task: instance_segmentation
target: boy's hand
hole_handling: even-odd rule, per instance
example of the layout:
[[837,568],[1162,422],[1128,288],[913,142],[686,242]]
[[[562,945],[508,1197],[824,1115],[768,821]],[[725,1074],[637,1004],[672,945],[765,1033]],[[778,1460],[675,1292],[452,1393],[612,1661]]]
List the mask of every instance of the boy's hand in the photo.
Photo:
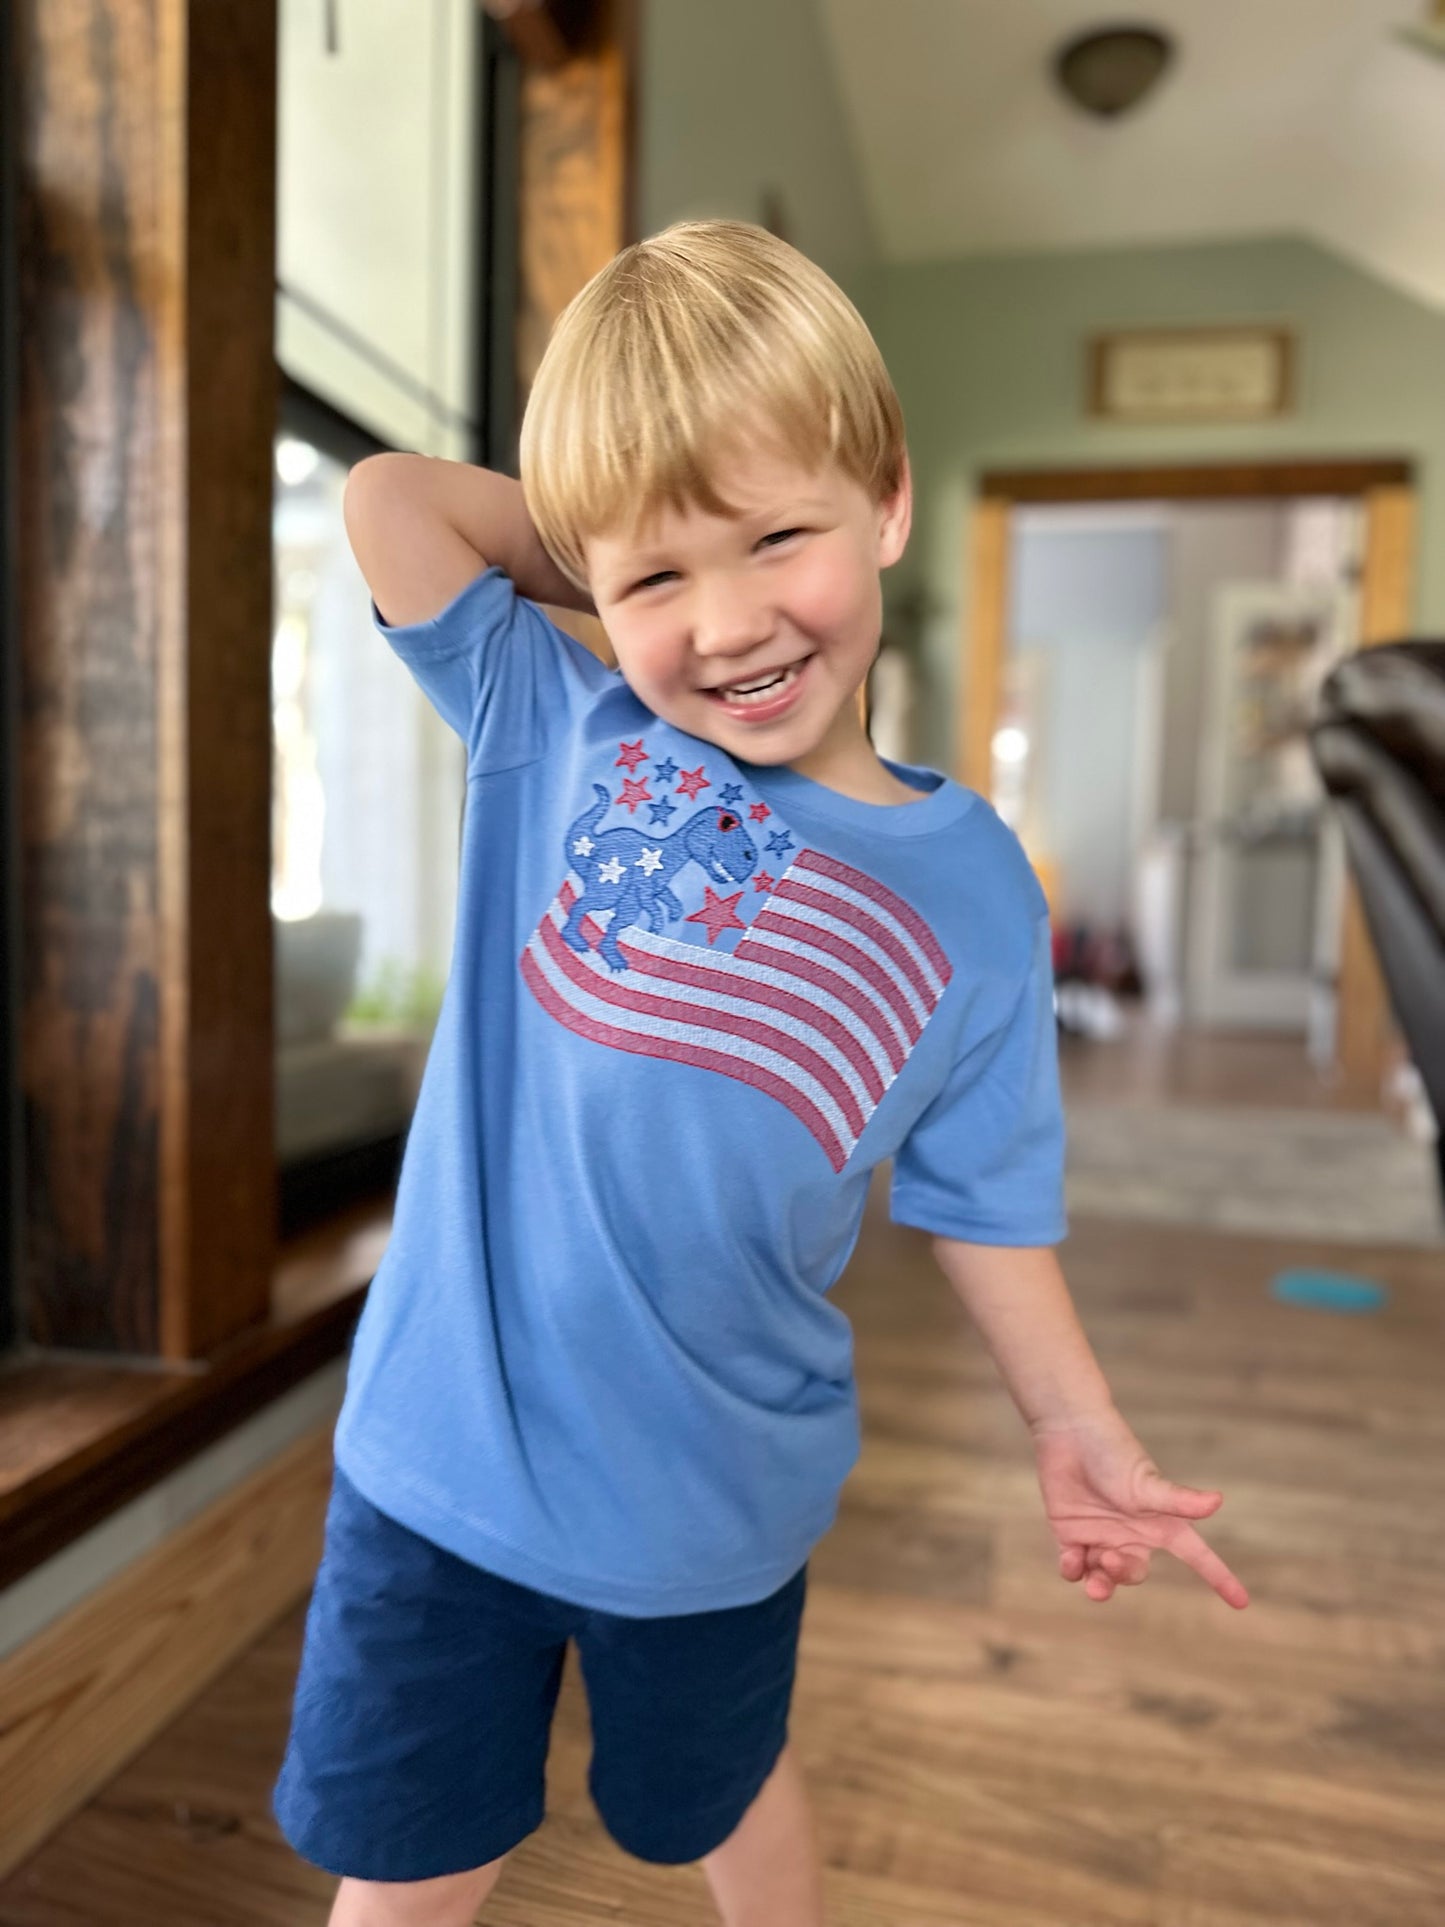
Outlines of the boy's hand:
[[1060,1574],[1072,1583],[1083,1579],[1086,1596],[1102,1603],[1111,1597],[1116,1585],[1140,1584],[1147,1575],[1152,1549],[1163,1548],[1193,1568],[1230,1606],[1240,1610],[1250,1603],[1245,1587],[1187,1521],[1210,1517],[1223,1502],[1221,1492],[1192,1489],[1165,1479],[1122,1418],[1031,1425],[1046,1515],[1061,1547]]

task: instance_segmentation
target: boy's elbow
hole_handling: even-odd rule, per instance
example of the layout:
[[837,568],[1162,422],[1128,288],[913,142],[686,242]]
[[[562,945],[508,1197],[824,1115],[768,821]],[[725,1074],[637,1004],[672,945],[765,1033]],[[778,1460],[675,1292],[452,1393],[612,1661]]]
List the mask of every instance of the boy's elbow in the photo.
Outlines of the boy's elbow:
[[390,586],[387,581],[400,530],[415,528],[418,513],[423,509],[417,464],[426,459],[412,454],[388,451],[363,458],[349,470],[342,492],[342,516],[347,538],[364,577],[376,596],[378,589]]
[[354,545],[358,529],[367,515],[369,503],[381,479],[374,466],[385,461],[385,455],[374,455],[365,458],[353,465],[347,474],[342,493],[342,511],[344,524]]
[[343,516],[349,531],[365,519],[379,498],[393,493],[403,478],[402,473],[405,466],[415,461],[417,457],[393,451],[385,451],[364,457],[350,468],[343,489],[342,500]]

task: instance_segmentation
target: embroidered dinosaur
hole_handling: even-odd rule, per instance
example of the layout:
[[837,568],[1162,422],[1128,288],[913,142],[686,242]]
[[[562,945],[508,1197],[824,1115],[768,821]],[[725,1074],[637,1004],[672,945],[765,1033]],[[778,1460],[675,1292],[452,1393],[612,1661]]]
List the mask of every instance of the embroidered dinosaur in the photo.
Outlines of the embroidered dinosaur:
[[664,915],[674,922],[683,915],[683,906],[669,882],[689,861],[696,861],[710,880],[741,884],[755,871],[759,854],[738,812],[720,805],[705,805],[671,832],[649,838],[636,828],[621,826],[593,835],[612,800],[604,784],[593,783],[597,802],[578,817],[566,833],[566,855],[569,865],[583,878],[584,889],[573,905],[560,935],[576,953],[586,954],[590,947],[581,925],[589,913],[610,909],[612,916],[598,949],[613,972],[628,968],[617,941],[623,930],[645,921],[653,934],[661,933]]

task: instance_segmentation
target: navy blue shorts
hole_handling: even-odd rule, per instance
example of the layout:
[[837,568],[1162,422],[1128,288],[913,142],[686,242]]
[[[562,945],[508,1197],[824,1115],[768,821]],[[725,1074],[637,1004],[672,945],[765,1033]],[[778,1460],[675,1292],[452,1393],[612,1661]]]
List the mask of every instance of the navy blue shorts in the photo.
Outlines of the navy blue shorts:
[[590,1794],[609,1833],[629,1853],[660,1864],[696,1861],[728,1838],[766,1781],[786,1741],[807,1566],[770,1597],[742,1607],[644,1619],[594,1611],[501,1578],[460,1559],[379,1512],[337,1471],[328,1510],[324,1556],[309,1608],[288,1748],[274,1795],[275,1818],[298,1854],[335,1874],[391,1882],[431,1878],[483,1865],[515,1847],[544,1817],[544,1766],[567,1640],[576,1639],[591,1713]]

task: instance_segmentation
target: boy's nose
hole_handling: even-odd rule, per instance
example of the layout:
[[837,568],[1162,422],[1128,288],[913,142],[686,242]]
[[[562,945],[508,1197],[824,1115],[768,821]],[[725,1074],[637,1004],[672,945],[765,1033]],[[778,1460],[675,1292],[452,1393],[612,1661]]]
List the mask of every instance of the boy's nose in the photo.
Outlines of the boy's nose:
[[772,614],[767,605],[744,591],[733,589],[713,589],[701,598],[695,612],[693,641],[696,652],[705,657],[742,657],[770,638],[773,627]]

